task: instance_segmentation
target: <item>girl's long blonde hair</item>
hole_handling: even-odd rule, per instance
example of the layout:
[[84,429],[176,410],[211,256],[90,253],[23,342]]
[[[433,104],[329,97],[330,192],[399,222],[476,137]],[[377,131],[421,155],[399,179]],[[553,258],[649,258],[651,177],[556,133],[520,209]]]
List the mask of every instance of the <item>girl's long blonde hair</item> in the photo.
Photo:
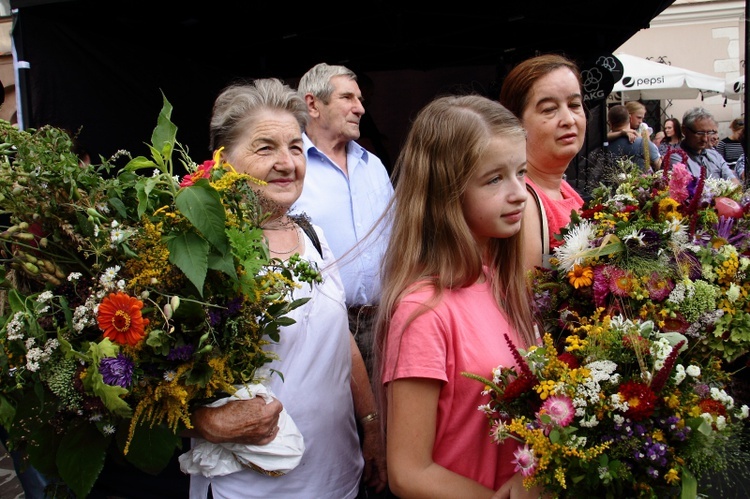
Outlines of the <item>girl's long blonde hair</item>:
[[[525,347],[535,343],[531,302],[521,251],[522,237],[520,232],[512,237],[491,240],[489,255],[483,255],[466,222],[462,208],[462,198],[484,152],[491,139],[498,136],[525,137],[525,132],[517,118],[498,102],[476,95],[438,97],[421,110],[413,123],[403,148],[395,165],[394,176],[398,179],[389,211],[392,221],[391,234],[382,269],[382,291],[375,334],[376,365],[380,367],[391,317],[398,302],[418,285],[434,288],[436,302],[443,290],[471,286],[481,277],[484,265],[489,266],[493,292],[498,305],[517,332]],[[382,386],[382,369],[376,368],[373,375],[381,404],[384,400]],[[497,335],[505,333],[498,327]]]

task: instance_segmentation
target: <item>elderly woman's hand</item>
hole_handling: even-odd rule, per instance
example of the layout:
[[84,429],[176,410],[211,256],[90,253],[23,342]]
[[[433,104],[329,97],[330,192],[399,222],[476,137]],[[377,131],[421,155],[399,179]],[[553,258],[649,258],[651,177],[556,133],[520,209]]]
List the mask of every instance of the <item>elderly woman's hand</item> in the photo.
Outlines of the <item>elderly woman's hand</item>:
[[195,428],[201,437],[212,443],[221,443],[230,442],[251,445],[264,445],[270,443],[277,436],[279,415],[283,408],[282,404],[275,398],[267,404],[260,396],[252,399],[232,401],[218,407],[200,407],[194,411],[192,420]]

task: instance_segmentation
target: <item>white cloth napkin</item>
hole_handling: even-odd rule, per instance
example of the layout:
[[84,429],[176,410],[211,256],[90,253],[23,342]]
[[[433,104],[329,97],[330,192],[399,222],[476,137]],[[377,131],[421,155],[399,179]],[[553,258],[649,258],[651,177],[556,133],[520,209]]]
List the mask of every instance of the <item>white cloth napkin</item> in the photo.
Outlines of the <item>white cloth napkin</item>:
[[[183,474],[201,474],[206,477],[221,476],[250,468],[267,475],[276,476],[286,474],[299,464],[305,449],[303,437],[294,422],[285,409],[281,410],[278,424],[279,430],[275,439],[267,445],[250,445],[231,443],[214,444],[199,438],[192,439],[192,448],[178,457]],[[216,401],[206,407],[219,407],[232,400],[247,400],[257,396],[262,397],[268,404],[274,396],[268,388],[260,384],[242,385],[234,395]]]

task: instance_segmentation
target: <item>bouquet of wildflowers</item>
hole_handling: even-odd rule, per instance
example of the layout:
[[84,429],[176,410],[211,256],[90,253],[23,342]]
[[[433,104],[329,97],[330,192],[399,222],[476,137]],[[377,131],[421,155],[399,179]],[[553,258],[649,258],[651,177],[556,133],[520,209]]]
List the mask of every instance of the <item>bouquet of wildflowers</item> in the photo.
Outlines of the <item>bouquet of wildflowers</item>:
[[728,362],[736,360],[750,349],[750,197],[741,187],[720,179],[693,178],[682,163],[670,170],[644,175],[630,162],[620,162],[620,171],[613,175],[612,187],[602,186],[593,191],[593,197],[562,231],[563,244],[555,249],[552,269],[538,270],[532,275],[537,307],[544,317],[546,330],[553,332],[565,329],[570,320],[591,315],[597,308],[604,308],[608,315],[624,315],[642,320],[652,320],[661,331],[682,333],[689,338],[694,355],[717,356]]
[[489,416],[491,437],[498,443],[513,437],[523,443],[515,453],[516,471],[523,472],[525,486],[541,485],[555,497],[640,497],[658,499],[669,497],[696,497],[698,478],[705,473],[723,469],[740,450],[738,437],[748,413],[747,405],[739,407],[725,389],[728,376],[722,371],[718,359],[700,366],[686,355],[687,339],[657,331],[651,321],[640,322],[608,315],[600,308],[592,317],[583,319],[566,339],[563,352],[559,353],[552,336],[546,332],[543,345],[521,352],[506,338],[515,355],[518,368],[498,366],[489,378],[467,373],[471,377],[484,383],[489,402],[479,408]]
[[[0,241],[0,284],[3,294],[0,336],[0,424],[8,430],[10,447],[24,450],[33,465],[49,477],[58,477],[80,497],[87,496],[103,466],[106,452],[117,452],[142,470],[155,473],[164,468],[181,442],[179,433],[190,426],[191,407],[234,392],[239,385],[257,382],[256,370],[275,359],[264,347],[278,340],[281,327],[293,321],[286,315],[306,300],[294,300],[295,277],[311,284],[321,276],[297,255],[284,262],[270,257],[260,226],[269,211],[250,186],[261,181],[238,173],[218,157],[197,166],[177,141],[169,103],[165,101],[150,143],[151,158],[133,157],[115,176],[109,173],[125,152],[97,166],[79,164],[67,132],[51,127],[22,131],[0,121],[0,207],[4,218]],[[181,180],[174,176],[174,155],[189,173]]]
[[531,275],[535,303],[545,329],[543,344],[526,352],[515,348],[518,369],[500,365],[494,373],[466,373],[485,384],[490,403],[480,408],[490,416],[492,438],[499,441],[512,436],[523,443],[516,455],[517,468],[525,474],[528,485],[539,484],[559,497],[695,497],[699,479],[726,470],[747,457],[742,434],[749,409],[738,399],[736,377],[727,366],[741,364],[750,346],[750,253],[748,197],[741,188],[721,179],[693,178],[682,163],[667,171],[644,173],[632,162],[620,160],[611,168],[580,213],[573,213],[571,223],[562,230],[562,244],[555,249],[550,269],[537,268]]

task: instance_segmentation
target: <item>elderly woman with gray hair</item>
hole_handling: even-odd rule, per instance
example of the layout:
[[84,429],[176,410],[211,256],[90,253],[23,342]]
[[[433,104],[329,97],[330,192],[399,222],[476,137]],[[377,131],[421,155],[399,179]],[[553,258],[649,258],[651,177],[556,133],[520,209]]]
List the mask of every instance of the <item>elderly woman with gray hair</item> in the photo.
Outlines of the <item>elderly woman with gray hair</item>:
[[[304,101],[294,90],[276,79],[262,79],[250,84],[233,85],[224,90],[215,101],[210,129],[212,149],[222,148],[223,159],[238,171],[264,181],[264,185],[257,187],[261,198],[267,200],[271,216],[262,228],[272,257],[286,260],[296,253],[320,269],[323,275],[322,282],[296,289],[295,298],[309,297],[309,301],[289,314],[297,322],[282,328],[279,342],[267,347],[279,357],[269,365],[273,373],[266,383],[276,397],[268,405],[260,398],[232,401],[219,408],[196,408],[193,421],[200,437],[212,443],[232,442],[258,446],[268,445],[276,438],[281,404],[303,435],[305,450],[300,463],[283,476],[269,476],[249,468],[221,476],[191,475],[191,497],[204,499],[210,494],[214,498],[309,498],[313,497],[352,498],[357,496],[360,478],[381,490],[386,486],[386,471],[374,399],[362,358],[349,330],[342,282],[324,235],[318,227],[304,229],[287,211],[301,194],[306,167],[302,136],[308,117]],[[363,422],[369,435],[361,450],[357,429],[357,419]]]

